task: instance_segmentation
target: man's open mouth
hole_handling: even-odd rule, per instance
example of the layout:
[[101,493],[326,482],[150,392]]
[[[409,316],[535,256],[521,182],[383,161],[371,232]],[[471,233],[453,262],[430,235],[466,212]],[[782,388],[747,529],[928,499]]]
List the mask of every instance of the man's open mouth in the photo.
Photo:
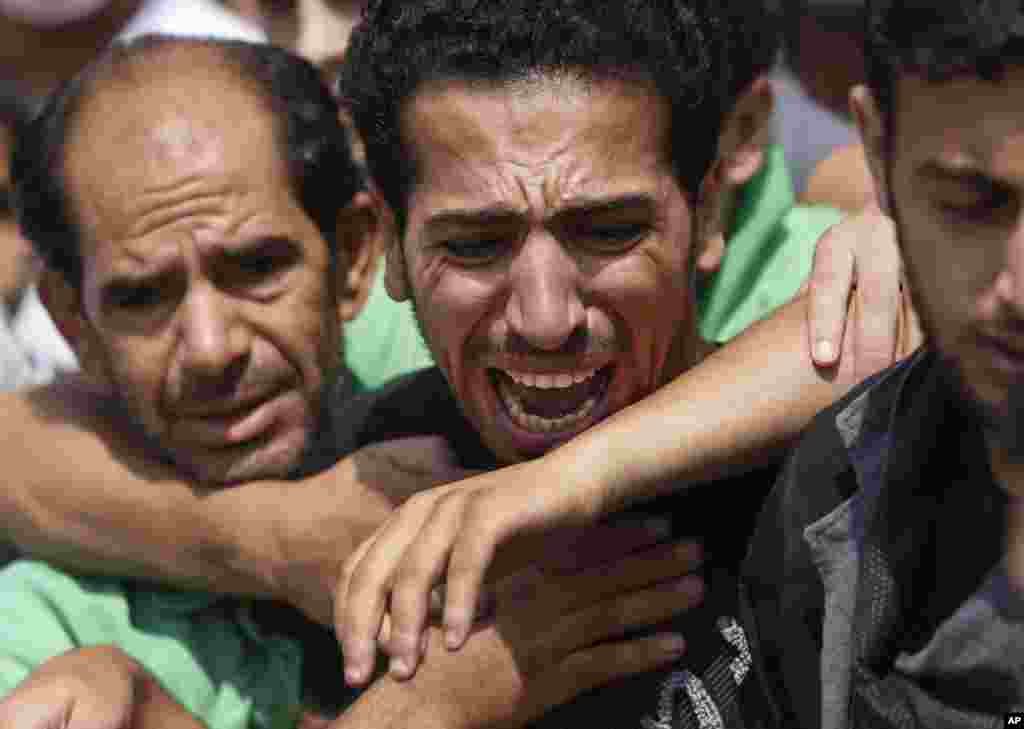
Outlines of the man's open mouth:
[[573,430],[589,418],[606,394],[611,381],[614,368],[610,365],[602,368],[545,374],[492,368],[489,373],[501,401],[512,422],[520,428],[535,433],[557,433]]

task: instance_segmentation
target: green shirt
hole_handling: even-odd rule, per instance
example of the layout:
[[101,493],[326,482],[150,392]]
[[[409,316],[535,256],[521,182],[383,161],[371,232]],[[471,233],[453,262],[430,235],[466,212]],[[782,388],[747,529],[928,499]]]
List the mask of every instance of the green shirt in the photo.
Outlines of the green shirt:
[[210,729],[267,729],[293,725],[288,713],[300,705],[302,650],[294,640],[264,634],[251,617],[251,602],[202,592],[165,589],[146,582],[69,575],[42,562],[20,560],[0,572],[0,697],[5,696],[44,661],[69,650],[92,645],[115,644],[143,665],[172,696]]

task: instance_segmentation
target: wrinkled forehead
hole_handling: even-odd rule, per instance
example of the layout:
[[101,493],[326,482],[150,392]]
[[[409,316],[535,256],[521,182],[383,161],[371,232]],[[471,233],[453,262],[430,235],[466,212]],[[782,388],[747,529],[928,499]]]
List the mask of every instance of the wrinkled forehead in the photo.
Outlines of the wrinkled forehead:
[[101,81],[82,102],[71,124],[64,151],[65,176],[77,213],[98,212],[127,213],[134,198],[160,192],[192,181],[199,182],[213,175],[257,180],[280,174],[285,167],[277,146],[272,116],[249,87],[229,73],[198,70],[194,73],[166,72],[140,78]]
[[671,170],[668,152],[669,113],[668,104],[647,84],[614,80],[585,80],[568,76],[546,77],[503,83],[476,84],[457,80],[427,84],[406,104],[402,119],[403,138],[415,161],[418,176],[416,193],[431,193],[443,188],[455,193],[482,194],[481,186],[535,187],[546,195],[576,195],[615,184],[635,184],[637,178],[649,178]]

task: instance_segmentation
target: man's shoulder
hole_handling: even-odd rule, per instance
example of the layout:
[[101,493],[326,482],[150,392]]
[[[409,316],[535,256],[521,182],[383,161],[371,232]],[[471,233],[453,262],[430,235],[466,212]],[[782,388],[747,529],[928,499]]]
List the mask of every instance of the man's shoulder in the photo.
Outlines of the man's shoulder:
[[887,429],[892,421],[891,416],[910,374],[930,372],[936,358],[928,349],[922,349],[890,367],[864,380],[854,387],[843,397],[818,413],[805,430],[790,456],[790,462],[797,461],[802,465],[795,475],[802,476],[809,481],[832,476],[849,465],[849,451],[871,434]]

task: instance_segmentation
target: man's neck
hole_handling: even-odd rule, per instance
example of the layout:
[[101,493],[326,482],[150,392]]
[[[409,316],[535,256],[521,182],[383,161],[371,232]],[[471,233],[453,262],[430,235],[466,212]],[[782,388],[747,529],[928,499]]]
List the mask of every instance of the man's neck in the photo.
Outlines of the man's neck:
[[24,82],[32,92],[40,95],[49,93],[58,84],[70,78],[96,57],[99,51],[108,45],[142,4],[142,0],[114,0],[104,9],[92,17],[56,28],[37,28],[0,15],[0,66],[4,73]]

